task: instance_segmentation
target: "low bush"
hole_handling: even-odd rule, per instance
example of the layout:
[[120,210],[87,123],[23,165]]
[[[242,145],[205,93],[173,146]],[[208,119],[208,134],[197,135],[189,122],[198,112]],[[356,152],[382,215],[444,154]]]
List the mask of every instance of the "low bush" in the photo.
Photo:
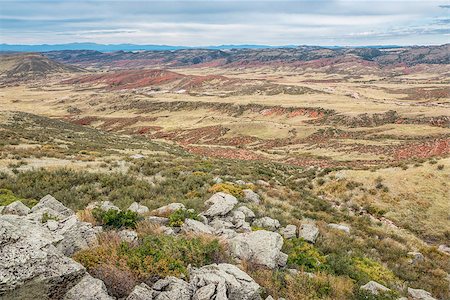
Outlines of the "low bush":
[[[143,237],[136,246],[123,242],[111,231],[100,236],[98,246],[77,252],[73,258],[87,268],[89,272],[94,271],[99,278],[104,280],[109,290],[118,290],[122,298],[132,284],[124,284],[127,282],[152,282],[167,276],[183,277],[188,275],[187,269],[189,265],[197,267],[209,264],[229,261],[223,245],[218,240],[205,237],[171,236],[160,234],[151,234]],[[119,282],[126,282],[118,289],[115,285],[121,285]]]
[[200,220],[197,212],[184,209],[178,209],[172,213],[168,216],[169,222],[169,226],[174,227],[179,227],[183,225],[185,219],[187,218],[189,219]]
[[208,191],[212,193],[222,192],[233,195],[234,196],[238,198],[242,198],[244,196],[243,189],[240,187],[232,184],[226,183],[220,183],[213,185]]
[[136,212],[130,211],[118,211],[113,209],[107,210],[109,211],[104,211],[99,208],[92,209],[92,214],[96,221],[100,224],[106,227],[119,229],[122,228],[136,228],[136,224],[140,217]]
[[0,189],[0,206],[6,206],[16,201],[20,201],[24,204],[30,208],[37,204],[39,202],[34,199],[30,199],[22,198],[17,196],[11,191],[7,189]]
[[301,267],[306,271],[310,272],[312,271],[316,271],[323,268],[326,258],[320,254],[318,250],[300,238],[293,238],[285,241],[284,246],[284,252],[288,254],[288,264],[292,266]]

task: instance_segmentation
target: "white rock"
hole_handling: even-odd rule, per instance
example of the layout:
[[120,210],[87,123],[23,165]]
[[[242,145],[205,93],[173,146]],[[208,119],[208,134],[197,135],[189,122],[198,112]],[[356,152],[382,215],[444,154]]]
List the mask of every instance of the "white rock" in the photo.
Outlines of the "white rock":
[[203,213],[204,216],[212,218],[212,217],[225,215],[233,209],[238,202],[236,198],[232,195],[221,192],[211,195],[211,198],[204,203],[210,207]]
[[89,204],[86,208],[90,210],[95,209],[93,208],[98,208],[104,211],[114,210],[119,211],[121,210],[111,202],[109,201],[101,201],[99,202],[93,202]]
[[263,218],[255,219],[252,224],[252,225],[256,227],[263,228],[268,230],[273,231],[277,230],[280,226],[280,224],[278,220],[270,218],[271,217],[261,217]]
[[440,245],[438,248],[438,250],[446,254],[450,254],[450,247],[446,245]]
[[422,253],[415,251],[411,251],[413,252],[408,252],[407,255],[412,258],[412,263],[418,263],[424,261],[425,258],[424,257]]
[[16,201],[4,207],[3,211],[1,212],[4,214],[9,214],[23,216],[27,215],[30,211],[30,208],[29,208],[20,201]]
[[283,240],[280,234],[264,230],[259,230],[252,232],[239,234],[234,238],[230,240],[230,250],[232,255],[240,259],[252,261],[258,264],[266,266],[270,268],[275,268],[278,264],[280,260],[280,256],[283,256],[281,249],[283,245]]
[[154,210],[151,212],[157,215],[168,215],[178,210],[182,209],[186,209],[183,203],[171,203],[169,204]]
[[280,229],[280,234],[286,239],[290,239],[296,237],[297,229],[298,228],[294,225],[290,224],[285,227]]
[[251,202],[256,204],[260,204],[261,200],[260,201],[260,196],[252,190],[250,189],[245,189],[243,190],[244,196],[244,201],[246,201]]
[[270,183],[267,182],[263,180],[258,180],[257,179],[256,184],[261,186],[270,187]]
[[236,180],[235,183],[239,185],[246,185],[247,183],[245,181],[241,180]]
[[418,289],[408,288],[408,293],[412,300],[436,300],[436,298],[432,297],[431,293],[430,293],[427,291],[420,289]]
[[386,292],[390,291],[390,289],[374,281],[369,281],[368,283],[360,287],[360,289],[365,290],[375,295],[377,295],[381,292]]
[[138,204],[140,203],[134,202],[133,202],[128,209],[129,210],[137,213],[142,215],[148,213],[149,211],[148,207]]
[[[196,287],[204,287],[213,284],[215,287],[216,295],[215,299],[244,300],[253,300],[260,299],[259,293],[260,291],[260,286],[247,274],[234,265],[228,264],[212,264],[196,269],[197,268],[190,269],[190,284]],[[207,300],[211,298],[203,298]]]
[[175,230],[174,232],[173,228],[169,227],[163,225],[159,227],[160,232],[166,235],[175,235]]
[[153,291],[149,286],[144,283],[135,286],[135,287],[131,293],[126,299],[127,300],[152,300],[153,298]]
[[149,223],[159,225],[167,225],[169,223],[169,219],[167,218],[155,216],[148,216],[146,219]]
[[178,278],[174,277],[167,277],[167,278],[159,280],[152,287],[154,291],[153,295],[155,300],[190,300],[193,293],[190,285],[186,282]]
[[240,212],[244,213],[244,214],[246,218],[247,219],[251,219],[255,218],[255,214],[252,210],[245,206],[241,206],[237,208],[236,211],[240,211]]
[[90,223],[84,222],[80,222],[75,215],[69,217],[62,221],[58,225],[58,229],[54,231],[65,238],[56,245],[56,246],[61,252],[67,256],[71,256],[77,251],[98,245],[97,234],[97,230]]
[[336,224],[330,223],[329,225],[328,223],[328,227],[338,230],[345,232],[345,233],[350,234],[350,228],[348,226],[340,224]]
[[319,234],[319,228],[313,223],[305,223],[300,226],[300,227],[298,235],[299,237],[304,239],[306,241],[314,244]]
[[62,300],[78,300],[82,299],[103,300],[114,300],[115,298],[108,295],[107,290],[105,284],[101,280],[94,278],[87,273],[81,280],[81,281],[68,291]]
[[204,223],[194,220],[190,219],[186,219],[181,227],[181,231],[185,233],[206,234],[213,234],[215,230],[211,226],[203,224]]
[[196,291],[193,297],[193,300],[208,300],[213,299],[212,297],[215,293],[216,288],[215,284],[211,283],[200,288]]
[[[66,257],[53,246],[64,238],[62,236],[50,231],[46,227],[39,223],[28,220],[23,217],[12,215],[4,215],[0,217],[0,295],[6,299],[21,299],[20,292],[20,287],[32,280],[34,284],[43,286],[37,293],[42,292],[43,295],[35,295],[35,299],[62,299],[64,295],[72,284],[82,278],[85,273],[84,267],[70,258]],[[29,294],[24,294],[23,297],[29,297]],[[22,293],[29,293],[25,289]]]
[[121,240],[129,243],[133,243],[137,242],[138,238],[138,234],[134,231],[125,229],[118,232],[118,234]]
[[74,215],[74,212],[70,209],[63,205],[60,201],[56,200],[53,196],[49,195],[45,195],[31,210],[31,212],[34,213],[39,211],[45,208],[49,208],[50,209],[57,212],[60,216],[67,217]]
[[48,220],[46,223],[47,228],[52,231],[54,231],[58,229],[59,223],[57,221],[53,220]]
[[141,154],[135,154],[128,156],[133,159],[140,159],[145,158],[145,156]]
[[217,184],[221,183],[224,181],[218,176],[217,176],[213,178],[213,182]]

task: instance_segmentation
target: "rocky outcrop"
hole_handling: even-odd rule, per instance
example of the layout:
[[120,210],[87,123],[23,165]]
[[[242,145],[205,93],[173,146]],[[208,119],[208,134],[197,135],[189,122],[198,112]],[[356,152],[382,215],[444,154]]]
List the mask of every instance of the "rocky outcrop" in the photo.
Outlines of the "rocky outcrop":
[[142,283],[134,287],[132,293],[125,299],[128,300],[149,300],[153,299],[153,291],[147,284],[143,283]]
[[255,219],[252,224],[252,225],[256,227],[263,228],[268,230],[273,231],[277,230],[280,226],[280,224],[278,220],[270,218],[271,217],[261,217],[263,218]]
[[93,228],[92,224],[79,221],[74,215],[60,222],[55,232],[63,236],[64,237],[56,246],[64,255],[69,256],[80,250],[95,246],[98,244],[97,237],[97,230]]
[[360,287],[360,289],[365,290],[371,293],[372,294],[377,295],[380,293],[386,292],[390,291],[390,289],[374,281],[371,281],[366,284]]
[[137,213],[142,215],[148,213],[149,211],[148,207],[138,204],[140,203],[134,202],[133,202],[128,209],[129,210]]
[[84,276],[85,270],[83,266],[62,254],[54,245],[59,243],[65,238],[61,235],[50,231],[39,223],[27,219],[23,217],[11,215],[4,215],[0,217],[0,297],[11,298],[17,298],[22,294],[37,293],[36,299],[47,297],[59,299]]
[[236,198],[232,195],[220,192],[211,196],[205,203],[209,208],[202,214],[209,218],[217,216],[223,216],[230,212],[238,202]]
[[107,290],[105,284],[101,280],[93,278],[93,277],[87,274],[81,279],[81,281],[68,291],[64,296],[63,300],[78,300],[82,299],[103,300],[114,300],[115,298],[108,295]]
[[113,210],[120,211],[120,208],[114,205],[112,202],[108,201],[102,201],[98,202],[92,202],[85,208],[91,210],[97,208],[98,208],[104,211]]
[[186,219],[181,227],[181,231],[185,233],[204,234],[213,234],[215,230],[210,226],[198,221],[190,219]]
[[60,201],[56,200],[53,196],[49,195],[45,195],[31,210],[31,212],[34,213],[41,211],[47,211],[47,209],[53,211],[51,212],[56,212],[56,216],[60,219],[74,215],[74,212],[70,209],[64,206]]
[[350,234],[350,228],[348,226],[340,224],[335,224],[332,223],[328,224],[328,227],[344,232],[348,234]]
[[22,216],[26,215],[30,212],[30,208],[29,208],[20,201],[16,201],[4,207],[2,211],[2,214],[10,214]]
[[314,244],[319,234],[319,228],[313,223],[306,223],[301,225],[299,231],[298,236],[299,238],[303,238],[306,241]]
[[118,234],[121,240],[130,243],[134,243],[138,241],[138,235],[135,231],[131,230],[124,229],[124,230],[119,231]]
[[260,196],[252,190],[250,189],[245,189],[243,190],[244,196],[244,201],[251,202],[251,203],[260,204]]
[[255,214],[252,210],[245,206],[240,206],[234,211],[239,211],[243,213],[244,214],[246,219],[250,220],[254,218],[255,218]]
[[153,286],[153,299],[158,300],[174,300],[172,299],[181,300],[190,300],[192,296],[193,292],[191,287],[188,283],[181,279],[174,277],[167,277],[156,282]]
[[196,291],[194,295],[194,299],[217,299],[240,300],[260,300],[260,287],[251,277],[234,265],[228,264],[213,264],[196,269],[190,270],[190,283]]
[[413,300],[437,300],[436,298],[432,297],[431,293],[422,289],[418,289],[408,288],[408,293],[409,297]]
[[260,230],[252,232],[239,234],[230,240],[230,250],[232,255],[240,259],[247,260],[267,267],[272,269],[280,265],[282,266],[286,264],[287,256],[280,251],[283,245],[283,240],[280,234],[264,230]]
[[291,225],[291,224],[285,227],[280,229],[280,234],[286,239],[290,239],[296,237],[297,232],[297,228],[295,225]]
[[166,205],[152,211],[152,214],[159,216],[166,216],[178,210],[182,209],[186,209],[183,203],[171,203],[167,205]]

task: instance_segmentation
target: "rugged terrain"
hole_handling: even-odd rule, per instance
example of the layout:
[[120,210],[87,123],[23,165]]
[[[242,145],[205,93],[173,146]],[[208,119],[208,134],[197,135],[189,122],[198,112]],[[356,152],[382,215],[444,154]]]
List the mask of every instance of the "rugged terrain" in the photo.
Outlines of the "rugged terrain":
[[[0,299],[10,299],[90,299],[380,299],[448,299],[450,264],[449,142],[450,138],[448,45],[381,49],[300,47],[291,49],[141,51],[135,52],[56,51],[39,54],[9,54],[0,56],[0,223]],[[35,249],[21,254],[13,249],[23,248]]]

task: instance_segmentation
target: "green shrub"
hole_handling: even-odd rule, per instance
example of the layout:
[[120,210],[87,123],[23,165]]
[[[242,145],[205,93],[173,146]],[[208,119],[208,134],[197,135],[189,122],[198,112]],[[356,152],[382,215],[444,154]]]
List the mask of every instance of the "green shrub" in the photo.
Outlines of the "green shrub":
[[399,297],[398,293],[394,292],[395,291],[381,292],[376,295],[372,293],[369,291],[358,289],[355,294],[355,299],[358,300],[395,300],[399,298]]
[[207,191],[215,193],[220,192],[222,192],[233,195],[234,196],[240,198],[244,196],[243,189],[240,187],[232,184],[226,183],[219,183],[214,185]]
[[150,278],[163,278],[167,276],[188,276],[187,267],[190,265],[198,267],[213,263],[218,263],[228,261],[223,247],[217,239],[213,239],[202,237],[174,236],[170,236],[159,234],[151,234],[144,237],[138,245],[132,245],[110,237],[104,241],[100,240],[99,246],[79,251],[74,255],[74,259],[86,267],[89,271],[96,269],[100,266],[111,264],[116,266],[121,270],[130,272],[136,276],[139,280],[146,280]]
[[288,254],[288,264],[292,266],[296,266],[303,267],[305,271],[311,272],[312,271],[316,271],[323,268],[326,258],[320,254],[318,250],[300,238],[292,238],[294,239],[287,240],[284,245],[285,247],[284,252]]
[[187,218],[189,219],[200,220],[197,213],[194,211],[192,211],[184,209],[178,209],[169,215],[168,220],[169,218],[169,226],[174,227],[179,227],[183,225],[185,219]]
[[37,204],[39,202],[34,199],[27,199],[18,197],[11,191],[7,189],[0,189],[0,206],[6,206],[16,201],[20,201],[24,204],[30,208]]
[[356,274],[355,279],[360,282],[366,282],[372,280],[385,285],[387,284],[391,284],[396,281],[396,278],[392,271],[391,271],[379,263],[369,258],[365,257],[358,258],[354,258],[353,261],[355,268],[358,272]]
[[92,212],[92,214],[96,220],[96,221],[106,227],[119,229],[122,228],[136,228],[136,224],[139,219],[139,215],[135,212],[131,211],[118,211],[113,209],[107,210],[109,211],[104,211],[99,208],[95,208]]
[[58,217],[52,215],[46,212],[44,212],[42,216],[42,220],[41,221],[42,223],[46,223],[49,220],[53,220],[57,221],[59,220]]

